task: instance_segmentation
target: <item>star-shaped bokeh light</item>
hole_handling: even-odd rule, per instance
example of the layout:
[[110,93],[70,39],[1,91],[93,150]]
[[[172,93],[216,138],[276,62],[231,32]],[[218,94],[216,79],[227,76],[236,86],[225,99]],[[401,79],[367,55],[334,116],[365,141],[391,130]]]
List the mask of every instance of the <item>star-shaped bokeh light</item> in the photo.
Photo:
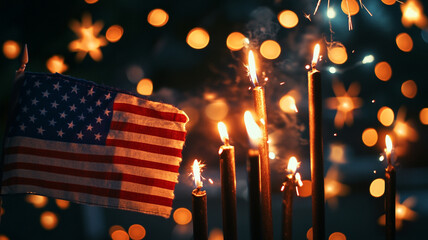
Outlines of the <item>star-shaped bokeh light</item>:
[[98,61],[102,60],[102,53],[100,47],[108,45],[104,36],[99,36],[100,31],[103,27],[103,24],[100,20],[92,24],[92,19],[90,15],[87,14],[82,17],[82,24],[75,20],[71,20],[70,27],[75,33],[80,38],[69,43],[69,47],[70,51],[77,52],[76,59],[82,61],[88,52],[93,60]]
[[360,91],[360,85],[355,82],[350,85],[347,91],[346,91],[343,83],[338,81],[333,81],[333,90],[336,96],[337,97],[328,98],[326,103],[328,108],[338,110],[335,117],[334,122],[335,127],[339,129],[343,127],[345,123],[349,126],[353,124],[353,110],[362,107],[362,102],[361,98],[357,97]]

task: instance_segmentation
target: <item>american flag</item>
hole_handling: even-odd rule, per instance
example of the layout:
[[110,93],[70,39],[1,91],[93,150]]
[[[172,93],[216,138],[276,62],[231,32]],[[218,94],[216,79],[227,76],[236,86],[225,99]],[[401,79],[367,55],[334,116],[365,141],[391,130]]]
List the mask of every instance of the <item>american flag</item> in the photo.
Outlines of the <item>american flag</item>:
[[188,120],[186,114],[171,105],[149,101],[117,90],[97,85],[93,83],[58,74],[27,73],[23,79],[13,123],[11,123],[4,146],[4,158],[1,194],[33,193],[80,203],[109,207],[169,217],[171,211],[175,185],[178,180],[178,171],[181,160],[181,153],[186,135],[185,124]]

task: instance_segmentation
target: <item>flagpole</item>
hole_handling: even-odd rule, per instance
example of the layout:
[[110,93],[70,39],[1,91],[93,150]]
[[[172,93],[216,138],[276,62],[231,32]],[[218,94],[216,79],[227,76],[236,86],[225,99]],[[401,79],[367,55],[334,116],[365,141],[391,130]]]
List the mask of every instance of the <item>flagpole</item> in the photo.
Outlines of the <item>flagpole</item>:
[[[18,96],[19,94],[17,84],[18,80],[22,77],[25,71],[26,65],[29,60],[27,43],[24,46],[21,59],[21,64],[17,71],[16,70],[14,81],[13,79],[12,94],[10,100],[9,107],[13,110],[18,100]],[[3,149],[6,142],[7,132],[9,128],[9,126],[12,122],[12,118],[13,114],[9,114],[8,118],[7,119],[5,131],[3,137]],[[2,154],[0,165],[0,180],[2,179],[3,175],[3,171],[2,171],[4,160],[4,154]],[[2,190],[1,183],[0,184],[0,209],[2,206],[3,202],[1,190]],[[1,214],[0,216],[0,223],[1,221]]]

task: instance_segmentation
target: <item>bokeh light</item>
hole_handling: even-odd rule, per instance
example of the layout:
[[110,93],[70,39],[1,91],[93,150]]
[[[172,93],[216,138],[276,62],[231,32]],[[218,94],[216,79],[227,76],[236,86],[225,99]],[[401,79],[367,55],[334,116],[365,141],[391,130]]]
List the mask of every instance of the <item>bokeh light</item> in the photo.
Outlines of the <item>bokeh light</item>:
[[299,194],[300,197],[307,197],[311,196],[312,192],[312,184],[310,180],[304,180],[302,181],[303,185],[301,186],[297,186],[297,187]]
[[330,67],[328,68],[329,72],[333,74],[337,72],[337,69],[334,67]]
[[186,129],[189,130],[197,123],[198,123],[200,116],[199,117],[199,112],[196,108],[189,106],[184,106],[186,107],[181,107],[182,111],[184,111],[187,115],[189,118],[189,120],[186,125]]
[[242,33],[238,32],[232,32],[232,33],[228,35],[226,42],[227,47],[231,50],[233,51],[237,51],[243,48],[245,44],[245,40],[246,38]]
[[135,65],[131,65],[131,66],[127,68],[126,73],[128,80],[133,83],[137,83],[142,79],[144,74],[143,69],[139,66]]
[[56,55],[53,56],[47,60],[46,65],[47,69],[52,73],[61,73],[65,72],[68,68],[68,67],[64,62],[64,57]]
[[329,7],[327,11],[327,17],[331,19],[335,18],[336,16],[336,11],[333,9],[335,8]]
[[402,51],[405,52],[409,52],[412,50],[413,46],[413,41],[409,34],[405,33],[401,33],[397,35],[396,40],[397,47]]
[[130,226],[128,230],[129,236],[132,240],[140,240],[144,238],[146,234],[146,230],[145,229],[142,225],[138,224],[134,224]]
[[371,147],[375,145],[377,143],[378,139],[378,135],[377,131],[373,128],[368,128],[364,130],[362,134],[362,140],[365,145],[369,147]]
[[229,109],[228,106],[224,100],[216,100],[208,105],[205,110],[205,112],[208,118],[215,121],[220,121],[224,119],[227,115]]
[[346,234],[344,234],[340,232],[336,232],[332,233],[329,237],[328,240],[345,240],[347,239],[345,235]]
[[376,64],[375,69],[375,74],[377,78],[383,81],[389,81],[392,75],[392,71],[391,67],[387,62],[383,61]]
[[384,106],[378,110],[377,117],[380,123],[385,126],[389,126],[393,123],[394,119],[394,113],[392,109],[388,107]]
[[169,19],[169,15],[162,9],[153,9],[153,10],[149,12],[147,19],[148,23],[155,27],[161,27],[165,25],[168,21]]
[[313,227],[309,228],[306,234],[306,238],[309,240],[313,240],[313,228],[311,228]]
[[174,221],[179,225],[185,225],[189,223],[192,219],[192,213],[186,208],[179,208],[174,211],[173,216]]
[[97,0],[85,0],[85,2],[89,4],[93,4],[99,1]]
[[372,63],[374,60],[374,56],[372,55],[368,55],[364,57],[362,61],[363,65],[364,64]]
[[59,199],[55,199],[56,204],[59,208],[64,210],[68,208],[70,206],[70,202],[66,200]]
[[110,227],[109,230],[109,235],[111,236],[113,233],[114,232],[118,230],[122,230],[125,231],[125,230],[122,226],[118,225],[114,225]]
[[391,5],[395,4],[396,0],[382,0],[383,3],[387,5]]
[[327,54],[330,61],[336,64],[342,64],[346,62],[348,58],[347,51],[346,53],[346,48],[342,43],[338,42],[334,42],[329,46],[327,48]]
[[428,125],[428,108],[423,108],[420,112],[419,117],[422,124],[427,125]]
[[106,32],[106,39],[110,42],[116,42],[120,40],[123,35],[124,31],[122,27],[119,25],[114,25],[110,27],[109,27]]
[[6,58],[10,59],[14,59],[18,57],[20,53],[21,49],[19,44],[15,41],[11,40],[8,40],[4,42],[3,47],[3,54],[4,54]]
[[279,44],[276,41],[272,40],[267,40],[263,42],[260,47],[260,51],[261,55],[267,59],[277,59],[281,52],[281,48]]
[[330,153],[329,158],[332,162],[341,164],[346,163],[345,152],[345,145],[341,144],[330,144]]
[[129,236],[127,232],[123,230],[118,230],[114,231],[111,235],[112,240],[129,240]]
[[423,28],[427,27],[428,23],[428,18],[424,15],[423,10],[423,5],[417,0],[409,0],[404,3],[400,5],[400,6],[402,13],[402,19],[401,19],[403,26],[407,27],[411,27],[413,24],[422,29]]
[[218,228],[215,228],[211,230],[209,234],[208,240],[222,240],[224,239],[223,232],[222,230]]
[[341,8],[343,12],[347,15],[350,13],[351,16],[356,14],[358,13],[360,9],[359,4],[356,0],[342,0],[341,4]]
[[299,20],[297,14],[290,10],[285,10],[281,12],[280,12],[277,17],[278,17],[278,20],[281,25],[286,28],[291,28],[295,27],[298,23]]
[[79,61],[83,60],[88,53],[94,61],[101,61],[103,56],[100,47],[106,46],[108,42],[107,41],[104,36],[99,36],[100,31],[103,27],[103,24],[100,20],[92,24],[92,19],[90,15],[87,14],[82,17],[82,21],[81,23],[75,20],[71,21],[70,26],[72,30],[79,38],[69,43],[69,50],[73,52],[77,52],[76,59]]
[[30,194],[26,196],[26,201],[29,203],[34,204],[32,205],[36,208],[41,208],[45,206],[48,202],[48,198],[44,196],[38,195],[37,195]]
[[0,240],[10,240],[6,235],[0,234]]
[[210,38],[208,33],[205,29],[197,27],[198,28],[194,28],[190,31],[189,32],[186,39],[187,44],[191,47],[195,49],[202,49],[204,48],[208,45]]
[[137,92],[141,95],[151,95],[153,91],[153,84],[151,80],[147,78],[145,78],[140,80],[137,86]]
[[287,94],[280,98],[279,105],[281,110],[287,113],[297,113],[298,111],[297,106],[296,108],[296,103],[295,98]]
[[42,213],[40,217],[40,222],[43,228],[44,228],[47,230],[51,230],[55,228],[57,226],[58,222],[58,218],[56,214],[52,212],[48,211],[46,211]]
[[408,80],[404,82],[401,87],[401,91],[404,96],[408,98],[414,98],[416,96],[417,92],[417,87],[416,83],[412,80]]
[[380,197],[384,194],[385,190],[385,180],[382,178],[377,178],[371,182],[369,190],[371,195],[374,197]]

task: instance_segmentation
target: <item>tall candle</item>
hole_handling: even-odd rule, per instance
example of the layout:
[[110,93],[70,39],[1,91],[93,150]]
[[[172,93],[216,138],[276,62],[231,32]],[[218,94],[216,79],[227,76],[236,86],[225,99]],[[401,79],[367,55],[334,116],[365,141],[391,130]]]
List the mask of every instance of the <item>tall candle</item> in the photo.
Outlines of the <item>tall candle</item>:
[[195,159],[193,166],[193,174],[195,182],[196,188],[192,192],[192,203],[193,225],[193,235],[195,240],[208,240],[208,233],[207,210],[207,200],[206,191],[201,190],[203,184],[202,183],[200,173],[200,168],[198,160]]
[[261,227],[261,216],[260,193],[261,188],[260,171],[260,164],[259,151],[256,149],[250,149],[248,152],[248,160],[247,164],[248,180],[249,198],[250,218],[250,224],[251,240],[262,240]]
[[391,138],[386,134],[386,147],[385,151],[388,165],[385,171],[385,198],[386,232],[386,240],[395,240],[395,217],[396,209],[395,201],[396,191],[396,171],[392,163],[392,152],[393,148]]
[[250,77],[252,81],[255,86],[253,90],[254,102],[255,110],[257,117],[257,123],[262,131],[262,136],[259,142],[260,167],[261,181],[261,187],[262,231],[264,239],[273,239],[272,213],[271,202],[271,192],[270,173],[268,141],[267,126],[267,119],[265,97],[265,92],[263,87],[259,85],[257,78],[254,56],[252,51],[250,49],[248,59],[249,63]]
[[218,129],[222,140],[224,144],[219,148],[220,166],[221,188],[222,210],[223,228],[224,240],[237,240],[237,218],[236,213],[237,209],[236,196],[236,187],[235,164],[235,157],[234,146],[229,145],[229,138],[225,124],[219,121],[218,125]]
[[320,46],[318,43],[315,47],[312,63],[312,68],[308,73],[308,94],[309,116],[309,128],[310,150],[311,175],[312,181],[312,211],[313,233],[313,240],[323,240],[325,237],[325,225],[324,180],[323,157],[322,128],[322,103],[321,80],[321,73],[315,68],[318,60]]
[[299,163],[294,156],[289,159],[287,170],[290,173],[287,176],[282,188],[283,194],[282,205],[283,209],[282,214],[282,240],[292,240],[292,222],[293,198],[296,192],[295,187],[296,189],[296,179],[295,174]]

